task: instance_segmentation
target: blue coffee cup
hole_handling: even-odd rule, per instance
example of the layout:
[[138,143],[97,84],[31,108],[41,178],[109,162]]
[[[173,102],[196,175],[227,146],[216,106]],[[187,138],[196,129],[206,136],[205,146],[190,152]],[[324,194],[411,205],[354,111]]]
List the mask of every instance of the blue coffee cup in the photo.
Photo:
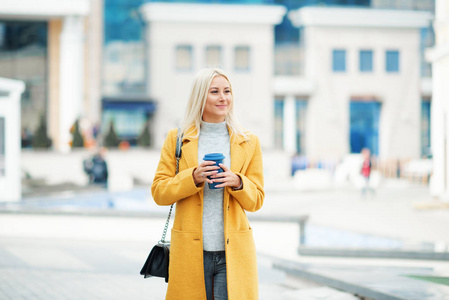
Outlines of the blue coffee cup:
[[[214,161],[216,166],[219,166],[220,163],[223,163],[223,159],[226,157],[221,153],[209,153],[211,154],[206,154],[203,159],[205,161]],[[211,184],[209,182],[209,189],[221,189],[216,187],[216,186],[222,183],[217,183],[215,182]],[[222,168],[218,169],[217,168],[218,173],[224,172]],[[208,177],[210,179],[211,179],[209,175]]]

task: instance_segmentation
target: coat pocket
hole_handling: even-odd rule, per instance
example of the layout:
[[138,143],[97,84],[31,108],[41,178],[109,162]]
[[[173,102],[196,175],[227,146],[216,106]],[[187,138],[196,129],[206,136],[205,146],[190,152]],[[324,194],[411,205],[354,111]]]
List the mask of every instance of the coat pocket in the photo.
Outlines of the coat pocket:
[[227,238],[227,246],[226,250],[228,278],[228,285],[234,289],[229,289],[230,293],[234,295],[234,297],[228,297],[231,299],[257,299],[258,291],[258,278],[257,269],[256,250],[252,230],[250,227],[248,230],[242,231],[229,232]]
[[201,299],[205,298],[202,246],[202,240],[199,232],[188,232],[172,229],[171,232],[170,257],[169,274],[169,281],[166,299]]

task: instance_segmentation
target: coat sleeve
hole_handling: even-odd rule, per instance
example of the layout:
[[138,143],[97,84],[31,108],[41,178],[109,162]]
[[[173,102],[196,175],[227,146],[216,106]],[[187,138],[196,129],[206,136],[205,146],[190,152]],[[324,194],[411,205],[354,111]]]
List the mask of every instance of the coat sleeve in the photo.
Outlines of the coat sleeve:
[[155,202],[159,205],[170,205],[180,200],[192,195],[200,191],[202,187],[197,187],[194,182],[192,174],[194,167],[183,170],[176,174],[176,159],[175,150],[176,146],[177,130],[175,129],[170,131],[161,150],[161,156],[151,188],[152,195]]
[[258,210],[262,207],[265,195],[264,190],[263,168],[262,153],[259,139],[255,136],[255,148],[254,153],[252,156],[245,174],[237,173],[236,174],[241,177],[243,184],[243,188],[240,190],[234,190],[228,187],[229,193],[239,202],[243,209],[250,212],[254,212]]

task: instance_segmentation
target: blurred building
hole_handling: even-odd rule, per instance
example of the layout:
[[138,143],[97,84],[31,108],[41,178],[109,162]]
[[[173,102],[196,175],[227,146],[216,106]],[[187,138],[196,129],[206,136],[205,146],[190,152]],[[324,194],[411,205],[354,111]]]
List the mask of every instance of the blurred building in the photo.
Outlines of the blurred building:
[[273,26],[281,21],[285,13],[285,8],[281,6],[243,5],[155,3],[147,3],[142,8],[142,14],[147,22],[148,62],[149,75],[147,85],[153,98],[157,100],[158,106],[155,123],[155,140],[161,145],[169,129],[180,125],[190,95],[194,74],[203,67],[221,67],[229,73],[233,86],[237,116],[245,121],[246,126],[261,137],[262,145],[268,148],[272,147],[273,131],[272,89],[273,75],[273,51],[274,41]]
[[42,115],[55,149],[67,151],[71,142],[70,129],[77,118],[85,117],[94,122],[100,119],[100,76],[102,29],[102,0],[43,0],[38,3],[30,0],[17,0],[15,1],[2,1],[0,8],[0,77],[19,79],[25,82],[26,88],[21,103],[21,126],[25,147],[28,142],[27,137],[37,130]]
[[107,134],[111,121],[114,125],[114,128],[121,140],[126,140],[132,145],[136,145],[138,136],[143,132],[145,126],[150,126],[153,133],[155,131],[154,124],[155,103],[148,93],[146,83],[147,74],[146,51],[146,42],[144,36],[144,24],[139,9],[145,0],[105,0],[104,5],[104,37],[102,70],[103,68],[102,95],[102,114],[101,131],[103,135]]
[[[338,157],[367,147],[383,158],[414,158],[430,154],[431,66],[424,59],[424,49],[433,45],[433,31],[429,20],[434,7],[434,0],[297,0],[200,0],[196,1],[106,0],[44,0],[39,7],[34,7],[31,0],[8,1],[0,7],[0,76],[24,80],[27,88],[22,99],[22,132],[25,137],[36,130],[40,115],[45,115],[49,134],[56,149],[66,150],[71,140],[70,129],[76,118],[82,117],[105,134],[112,120],[120,137],[133,142],[149,123],[154,147],[159,148],[168,129],[178,126],[187,101],[193,76],[202,66],[220,66],[230,74],[235,88],[238,111],[243,124],[261,136],[264,147],[312,157]],[[218,21],[207,14],[228,14],[228,20]],[[355,11],[367,17],[361,20],[358,14],[351,20]]]
[[[371,3],[352,3],[365,8],[343,7],[306,7],[292,11],[292,2],[284,1],[291,13],[283,17],[275,29],[275,39],[260,38],[254,34],[244,35],[250,27],[242,24],[251,24],[259,6],[274,11],[272,5],[257,5],[247,3],[233,9],[241,13],[238,35],[232,33],[234,29],[220,21],[209,19],[208,14],[213,14],[215,9],[226,12],[229,4],[150,3],[143,5],[143,16],[147,22],[148,64],[148,92],[158,105],[154,123],[156,144],[160,146],[168,129],[179,125],[187,100],[192,78],[199,68],[209,65],[219,65],[230,73],[237,91],[236,97],[247,127],[259,134],[266,148],[275,148],[313,158],[338,158],[349,153],[358,153],[366,146],[376,155],[385,158],[417,158],[428,154],[430,145],[430,101],[431,95],[430,66],[424,59],[424,49],[433,43],[431,25],[432,14],[428,11],[433,8],[432,1],[419,1],[403,10],[386,8],[400,8],[395,2],[372,3],[380,9],[365,7]],[[236,69],[235,64],[239,55],[250,58],[252,67],[245,72]],[[269,72],[267,61],[274,62],[274,77],[261,79],[261,72]],[[255,57],[262,49],[275,48],[271,60],[268,54],[262,59]],[[251,82],[257,79],[260,88],[253,88]],[[216,37],[217,33],[223,36],[224,43]],[[259,3],[271,4],[271,1],[255,1]],[[297,7],[305,3],[294,2]],[[253,99],[259,99],[257,107]]]
[[430,61],[432,61],[433,71],[433,89],[432,112],[432,140],[433,162],[433,173],[430,186],[432,195],[442,200],[449,201],[449,87],[447,83],[449,76],[449,0],[437,0],[435,18],[434,24],[436,40],[435,47],[427,53]]
[[429,12],[363,8],[307,7],[289,13],[294,24],[301,29],[304,65],[304,75],[297,78],[277,78],[276,81],[287,80],[283,85],[278,81],[275,105],[279,106],[281,118],[290,122],[290,127],[285,126],[284,137],[288,138],[291,144],[285,144],[286,150],[294,151],[298,150],[313,158],[341,157],[348,153],[359,153],[363,147],[370,148],[374,154],[384,158],[415,158],[421,156],[421,110],[422,100],[429,92],[423,85],[421,74],[420,38],[421,28],[428,27],[433,15]]

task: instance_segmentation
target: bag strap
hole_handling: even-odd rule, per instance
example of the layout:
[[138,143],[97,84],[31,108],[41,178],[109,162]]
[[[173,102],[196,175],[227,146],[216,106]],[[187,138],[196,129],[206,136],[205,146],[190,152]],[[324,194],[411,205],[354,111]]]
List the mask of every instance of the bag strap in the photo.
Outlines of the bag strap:
[[[181,134],[180,136],[180,129],[178,129],[177,141],[176,148],[176,173],[174,174],[178,174],[179,170],[179,161],[181,157],[182,151],[181,146],[182,148],[182,139],[183,135]],[[161,240],[157,243],[160,244],[164,244],[168,242],[166,240],[165,242],[166,235],[168,228],[171,216],[172,211],[174,204],[172,204],[170,208],[170,209],[167,220],[165,224]]]

